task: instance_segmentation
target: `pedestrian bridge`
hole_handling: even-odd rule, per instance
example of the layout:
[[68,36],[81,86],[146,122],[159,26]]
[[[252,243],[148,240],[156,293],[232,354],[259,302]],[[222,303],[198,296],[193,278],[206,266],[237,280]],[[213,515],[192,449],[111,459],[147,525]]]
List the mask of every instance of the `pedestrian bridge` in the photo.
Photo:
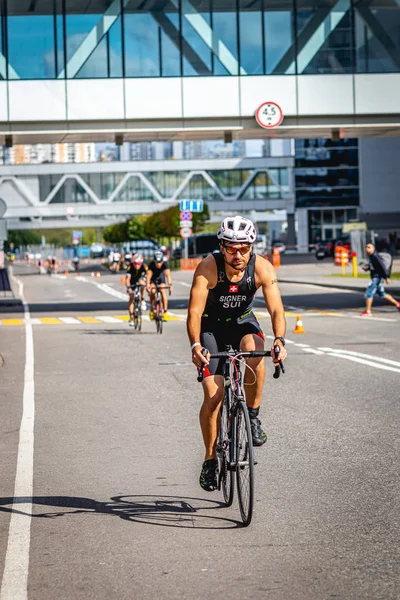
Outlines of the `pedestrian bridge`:
[[293,173],[294,161],[293,157],[239,159],[151,161],[66,164],[18,165],[2,167],[0,177],[0,197],[6,202],[7,210],[4,216],[10,229],[103,226],[126,219],[135,214],[147,214],[162,210],[187,198],[204,200],[212,212],[238,211],[263,213],[266,221],[276,211],[283,211],[285,216],[279,218],[285,220],[287,214],[293,215],[295,208],[294,177]]
[[[0,60],[0,143],[7,145],[22,143],[94,141],[185,140],[228,138],[244,139],[270,136],[287,137],[346,137],[398,135],[400,126],[400,47],[398,33],[400,29],[400,1],[375,2],[370,0],[328,0],[271,2],[222,0],[155,0],[149,3],[130,0],[56,2],[16,0],[8,3],[6,16],[2,16]],[[282,108],[284,119],[278,130],[263,130],[254,119],[256,109],[265,101],[273,101]]]
[[[334,137],[350,138],[400,135],[400,73],[387,74],[226,77],[76,80],[64,82],[56,81],[0,81],[0,141],[2,145],[91,141],[106,142],[181,140],[244,139],[272,137],[289,138]],[[275,129],[267,130],[260,127],[255,120],[256,109],[265,101],[274,101],[281,107],[284,117],[282,124]]]

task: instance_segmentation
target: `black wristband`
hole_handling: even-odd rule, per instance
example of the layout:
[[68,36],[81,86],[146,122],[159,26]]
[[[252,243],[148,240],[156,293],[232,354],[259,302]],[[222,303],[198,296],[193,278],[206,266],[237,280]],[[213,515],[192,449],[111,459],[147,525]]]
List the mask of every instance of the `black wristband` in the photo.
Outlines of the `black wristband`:
[[283,337],[279,336],[277,336],[276,338],[275,336],[274,343],[277,340],[281,341],[282,345],[285,346],[286,342],[285,344],[285,339]]

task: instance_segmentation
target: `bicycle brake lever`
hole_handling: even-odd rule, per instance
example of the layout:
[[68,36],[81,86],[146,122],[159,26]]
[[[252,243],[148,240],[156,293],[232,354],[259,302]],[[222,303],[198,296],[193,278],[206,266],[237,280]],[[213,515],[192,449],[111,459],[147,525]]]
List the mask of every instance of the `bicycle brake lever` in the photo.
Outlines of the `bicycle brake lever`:
[[[273,378],[277,379],[280,377],[281,371],[284,375],[285,371],[283,364],[281,360],[279,360],[279,362],[275,367],[275,371],[273,375]],[[277,346],[274,346],[274,353],[276,359],[279,355],[280,349],[279,345],[275,345]]]
[[[204,378],[204,367],[206,366],[203,362],[200,367],[199,367],[197,380],[198,382],[202,382]],[[203,347],[201,352],[203,356],[206,356],[209,351],[207,349]]]

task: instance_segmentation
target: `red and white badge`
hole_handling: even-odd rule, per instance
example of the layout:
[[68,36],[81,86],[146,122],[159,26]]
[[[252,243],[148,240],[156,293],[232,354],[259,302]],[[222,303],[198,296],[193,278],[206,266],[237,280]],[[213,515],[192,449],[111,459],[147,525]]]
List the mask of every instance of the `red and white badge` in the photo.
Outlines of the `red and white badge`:
[[238,291],[238,285],[230,285],[229,289],[229,293],[237,293]]

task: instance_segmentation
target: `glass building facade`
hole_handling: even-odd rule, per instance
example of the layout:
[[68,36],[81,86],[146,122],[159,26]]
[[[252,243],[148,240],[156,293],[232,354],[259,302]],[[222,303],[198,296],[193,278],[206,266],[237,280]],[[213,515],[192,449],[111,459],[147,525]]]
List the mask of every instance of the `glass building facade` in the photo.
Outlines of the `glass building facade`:
[[382,73],[400,72],[400,2],[393,0],[117,0],[0,0],[0,79],[47,79],[198,76]]
[[295,169],[296,209],[308,208],[308,238],[310,243],[340,237],[342,225],[348,221],[357,219],[360,200],[358,144],[358,139],[346,139],[335,141],[328,139],[307,139],[303,140],[295,140]]

